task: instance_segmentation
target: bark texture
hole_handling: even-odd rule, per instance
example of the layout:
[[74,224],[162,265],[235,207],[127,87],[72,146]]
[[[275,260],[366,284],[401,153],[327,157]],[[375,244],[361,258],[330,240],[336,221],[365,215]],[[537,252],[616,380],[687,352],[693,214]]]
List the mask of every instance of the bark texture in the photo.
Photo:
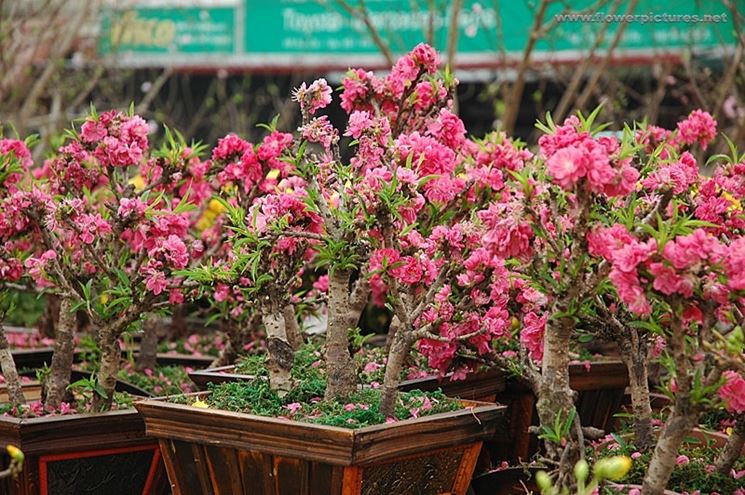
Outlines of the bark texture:
[[285,322],[287,338],[289,343],[293,350],[298,350],[304,342],[303,336],[299,324],[298,324],[294,306],[291,303],[283,308],[283,314]]
[[399,331],[393,338],[388,357],[382,389],[380,411],[387,417],[394,417],[399,383],[406,357],[408,356],[411,345],[403,331]]
[[100,330],[99,337],[99,345],[101,353],[100,366],[97,376],[98,385],[104,390],[105,398],[98,394],[94,394],[93,407],[94,411],[109,411],[111,408],[116,387],[117,374],[121,360],[121,351],[118,340],[118,333],[113,328],[107,327]]
[[136,370],[141,371],[148,369],[154,369],[157,364],[158,329],[159,319],[154,315],[150,314],[145,319],[143,323],[143,335],[140,344],[140,348],[136,363]]
[[685,410],[688,406],[676,402],[673,410],[656,445],[651,461],[644,479],[642,491],[645,495],[664,495],[666,485],[675,466],[679,448],[686,437],[696,424],[697,416]]
[[328,383],[325,395],[325,399],[343,399],[356,391],[356,373],[349,350],[349,330],[357,325],[360,314],[350,302],[350,272],[338,270],[329,275],[328,304],[328,323],[326,339],[326,360]]
[[648,347],[646,340],[641,338],[636,329],[626,327],[623,333],[616,338],[620,349],[620,355],[627,368],[629,377],[629,384],[634,420],[635,445],[639,451],[646,451],[654,445],[654,441],[651,421],[652,415],[648,377],[648,363],[647,359]]
[[25,403],[25,397],[24,397],[20,380],[4,329],[0,323],[0,366],[6,385],[10,403],[14,407]]
[[[557,414],[561,414],[564,422],[574,407],[574,392],[569,385],[569,369],[570,357],[567,351],[570,346],[570,338],[574,325],[570,317],[549,321],[544,336],[544,350],[541,375],[536,406],[541,425],[553,425]],[[576,431],[573,426],[569,431],[570,437],[564,447],[551,442],[546,442],[546,453],[548,458],[560,461],[561,472],[559,481],[571,479],[571,470],[581,456],[579,441],[576,437]]]
[[74,305],[71,298],[63,298],[60,304],[59,315],[56,328],[56,336],[51,366],[45,389],[46,394],[45,401],[45,406],[57,409],[61,402],[69,400],[70,394],[68,390],[74,355],[74,333],[77,326],[77,320],[76,313],[72,309]]
[[263,315],[263,321],[267,335],[267,344],[269,357],[267,364],[271,389],[275,391],[281,396],[285,395],[292,388],[293,384],[291,373],[294,355],[292,349],[287,340],[285,320],[283,315],[278,311]]
[[735,427],[726,444],[720,453],[715,462],[718,472],[724,475],[728,475],[731,471],[736,461],[738,460],[745,445],[745,414],[741,414],[737,419]]

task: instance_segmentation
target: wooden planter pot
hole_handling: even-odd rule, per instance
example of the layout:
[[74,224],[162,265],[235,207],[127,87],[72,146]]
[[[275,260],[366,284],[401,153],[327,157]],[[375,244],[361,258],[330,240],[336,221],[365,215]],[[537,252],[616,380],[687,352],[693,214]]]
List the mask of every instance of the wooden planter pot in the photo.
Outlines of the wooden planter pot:
[[[0,481],[0,495],[163,495],[170,494],[157,442],[145,437],[144,423],[135,410],[127,410],[96,414],[84,414],[22,419],[0,416],[0,445],[12,444],[21,448],[25,455],[23,471],[17,479],[8,478]],[[5,457],[0,460],[4,468],[9,460]]]
[[148,435],[159,439],[174,495],[221,494],[303,495],[383,495],[402,494],[439,495],[443,494],[462,495],[466,493],[483,439],[494,434],[505,407],[492,404],[470,403],[466,409],[388,424],[366,427],[355,430],[174,404],[156,399],[139,402],[135,405],[145,419]]
[[[613,425],[614,415],[618,412],[623,401],[625,390],[629,382],[627,368],[619,359],[592,363],[588,371],[583,364],[576,363],[570,364],[570,387],[579,394],[575,405],[583,426],[591,426],[609,431]],[[509,407],[510,436],[494,449],[491,454],[493,460],[507,460],[511,463],[528,460],[538,449],[538,442],[536,436],[529,433],[529,427],[538,424],[538,416],[535,408],[536,398],[528,386],[517,380],[512,380],[507,383],[506,391],[497,395],[497,400]]]

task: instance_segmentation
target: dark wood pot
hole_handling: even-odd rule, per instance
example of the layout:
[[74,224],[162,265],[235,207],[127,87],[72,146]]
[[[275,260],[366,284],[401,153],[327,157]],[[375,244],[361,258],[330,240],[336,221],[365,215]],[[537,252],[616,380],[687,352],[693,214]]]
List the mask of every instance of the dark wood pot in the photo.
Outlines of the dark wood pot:
[[53,352],[53,347],[39,347],[41,348],[17,349],[11,351],[16,366],[20,369],[37,369],[47,365],[51,364]]
[[[600,428],[607,432],[611,430],[614,419],[613,415],[618,412],[623,401],[625,390],[628,384],[628,375],[626,365],[618,359],[592,363],[588,371],[583,364],[573,362],[570,366],[570,387],[578,393],[576,406],[582,425]],[[529,427],[538,425],[538,416],[535,408],[536,398],[528,386],[517,379],[508,380],[505,391],[497,395],[497,401],[509,407],[510,436],[491,451],[491,456],[494,461],[507,460],[512,464],[528,460],[538,449],[538,442],[536,436],[529,433]]]
[[148,435],[159,439],[169,478],[175,493],[181,495],[259,493],[266,495],[370,495],[415,494],[422,495],[465,495],[484,438],[493,435],[505,407],[493,404],[471,403],[463,410],[363,428],[355,430],[174,404],[153,398],[135,404],[145,419]]
[[[0,481],[0,495],[164,495],[170,493],[157,441],[145,437],[144,422],[134,409],[96,414],[82,414],[24,419],[0,417],[0,445],[11,444],[18,446],[26,454],[22,474],[15,480],[8,478]],[[0,460],[5,468],[9,459],[5,457]]]

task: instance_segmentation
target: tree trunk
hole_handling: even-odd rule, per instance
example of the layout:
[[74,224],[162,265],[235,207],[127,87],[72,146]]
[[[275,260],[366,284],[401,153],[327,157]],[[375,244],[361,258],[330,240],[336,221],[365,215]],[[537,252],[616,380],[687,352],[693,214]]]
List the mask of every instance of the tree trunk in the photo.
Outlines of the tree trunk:
[[63,298],[60,304],[59,315],[56,328],[56,336],[51,366],[45,388],[45,406],[50,408],[57,409],[61,402],[68,400],[70,394],[68,390],[74,355],[74,332],[77,327],[76,312],[73,311],[73,300],[69,298]]
[[393,315],[390,324],[388,331],[386,336],[385,347],[386,352],[390,352],[394,339],[400,327],[400,321],[396,315]]
[[393,339],[388,356],[382,388],[380,411],[387,417],[394,417],[400,379],[404,364],[409,352],[411,345],[403,331],[399,328]]
[[283,314],[285,322],[288,341],[293,350],[298,350],[303,345],[304,341],[300,327],[297,321],[294,305],[290,304],[283,308]]
[[171,319],[170,332],[169,332],[171,336],[175,336],[174,340],[188,336],[189,332],[189,327],[185,317],[185,306],[181,304],[173,308]]
[[60,306],[60,299],[57,295],[50,294],[45,295],[46,303],[44,310],[37,325],[41,334],[45,337],[51,338],[55,338],[55,329],[59,318]]
[[328,384],[325,394],[325,399],[343,399],[356,391],[356,374],[349,350],[349,329],[357,323],[359,316],[349,302],[349,294],[350,272],[338,270],[329,275],[328,304],[328,323],[326,335],[326,345],[325,360],[327,371]]
[[679,448],[686,437],[696,424],[699,415],[687,410],[690,408],[681,405],[680,399],[678,399],[653,452],[652,458],[644,479],[642,491],[645,495],[663,495],[672,471],[675,466]]
[[715,462],[718,472],[724,475],[728,475],[731,471],[736,460],[738,460],[745,445],[745,414],[741,414],[737,419],[734,429],[725,446],[720,453]]
[[157,327],[160,321],[155,314],[149,314],[143,322],[143,335],[140,344],[139,354],[136,361],[136,370],[141,371],[148,369],[155,369],[157,362],[157,356],[158,334]]
[[0,369],[4,377],[10,404],[14,407],[25,403],[25,398],[23,394],[22,387],[16,367],[2,323],[0,323]]
[[279,311],[263,314],[263,321],[267,335],[267,344],[269,357],[267,364],[271,389],[277,392],[280,397],[285,395],[293,386],[293,381],[291,375],[292,366],[294,359],[294,355],[291,347],[287,340],[285,319]]
[[636,329],[626,328],[626,335],[619,335],[616,339],[620,349],[620,355],[626,366],[628,371],[633,414],[634,418],[635,445],[639,451],[645,451],[651,448],[654,444],[651,420],[652,414],[648,377],[647,346],[646,341],[641,340]]
[[[536,405],[541,425],[553,427],[558,414],[565,423],[568,416],[573,409],[575,393],[569,386],[569,353],[570,339],[573,328],[573,321],[569,318],[564,318],[548,322],[544,336],[544,350],[538,394],[538,400]],[[545,442],[547,457],[560,463],[560,482],[570,480],[573,467],[580,457],[580,450],[583,446],[578,445],[574,427],[569,427],[569,435],[564,446],[549,442]]]
[[118,340],[118,333],[110,328],[101,328],[99,335],[99,345],[101,353],[100,367],[96,377],[98,384],[103,390],[105,397],[103,397],[97,393],[94,394],[93,407],[93,411],[107,411],[111,409],[116,386],[117,374],[121,360],[121,351]]

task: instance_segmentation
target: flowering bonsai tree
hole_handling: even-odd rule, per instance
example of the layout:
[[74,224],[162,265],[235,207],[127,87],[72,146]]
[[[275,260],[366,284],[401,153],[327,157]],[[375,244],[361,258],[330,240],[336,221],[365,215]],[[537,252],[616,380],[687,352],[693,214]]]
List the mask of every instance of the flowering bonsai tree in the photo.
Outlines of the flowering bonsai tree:
[[[121,356],[118,338],[148,312],[182,302],[183,292],[173,271],[187,266],[192,256],[200,252],[200,244],[191,242],[188,234],[189,201],[176,201],[154,188],[182,173],[190,160],[190,151],[170,135],[161,149],[151,151],[148,142],[148,124],[138,116],[115,111],[98,114],[94,111],[84,122],[79,132],[72,131],[56,156],[46,161],[31,189],[17,191],[12,198],[13,213],[24,219],[40,238],[41,252],[25,259],[25,267],[40,287],[55,287],[63,297],[60,319],[56,334],[55,351],[45,391],[45,408],[56,408],[67,396],[72,359],[72,325],[63,323],[73,318],[73,310],[85,310],[95,328],[95,337],[101,352],[94,384],[93,410],[106,410],[111,408]],[[162,176],[138,188],[133,178],[144,175],[138,169],[146,167],[160,167]]]
[[[233,259],[187,272],[190,277],[206,285],[232,284],[238,277],[245,277],[246,298],[255,300],[266,330],[271,388],[281,393],[291,387],[292,344],[287,328],[295,319],[285,308],[293,302],[293,293],[302,283],[302,274],[309,266],[327,272],[327,324],[325,346],[326,399],[343,399],[356,391],[358,383],[350,353],[350,331],[356,328],[370,297],[388,305],[394,315],[379,412],[393,418],[402,368],[412,347],[417,343],[441,371],[454,367],[464,374],[470,367],[455,353],[459,349],[471,357],[488,354],[492,338],[509,334],[511,320],[506,310],[508,279],[502,260],[481,242],[490,225],[489,202],[502,187],[501,174],[488,158],[502,152],[517,164],[528,156],[501,135],[482,145],[466,140],[463,123],[450,111],[450,96],[457,82],[448,73],[438,74],[439,57],[431,47],[419,45],[395,64],[390,75],[382,79],[362,70],[351,70],[343,82],[341,105],[350,117],[343,135],[351,140],[348,161],[341,158],[340,133],[319,110],[330,104],[332,91],[323,79],[300,87],[293,93],[301,108],[303,121],[296,137],[273,129],[261,145],[253,148],[234,137],[221,141],[212,159],[225,157],[229,143],[234,157],[225,169],[249,182],[238,196],[223,188],[223,201],[232,230]],[[262,154],[276,160],[267,167]]]
[[[538,409],[548,457],[560,464],[559,487],[572,485],[572,467],[582,455],[583,431],[574,411],[568,373],[570,343],[580,322],[588,321],[611,329],[627,354],[634,412],[638,413],[636,435],[642,445],[650,441],[651,427],[646,361],[651,338],[667,340],[675,392],[675,406],[658,441],[645,482],[645,493],[662,493],[676,457],[678,447],[722,383],[722,373],[727,373],[726,391],[738,388],[741,378],[733,370],[742,368],[742,348],[732,354],[712,347],[716,321],[740,316],[737,271],[741,217],[737,211],[742,193],[737,171],[738,156],[711,180],[701,177],[694,156],[685,150],[696,143],[704,147],[715,136],[715,124],[708,114],[695,112],[672,133],[644,126],[637,135],[626,127],[620,139],[598,134],[602,127],[594,126],[594,113],[587,118],[571,117],[562,125],[540,126],[546,134],[539,140],[540,157],[518,175],[501,205],[510,214],[496,223],[500,239],[532,239],[532,246],[512,256],[513,273],[543,295],[545,312],[537,332],[534,318],[523,317],[522,341],[541,358],[540,371],[527,362],[525,369],[538,394]],[[541,339],[530,338],[537,333],[544,333]]]
[[[24,221],[12,204],[12,198],[18,191],[19,183],[27,173],[32,163],[31,154],[28,147],[29,141],[25,142],[14,139],[0,139],[0,284],[0,308],[8,308],[11,304],[8,284],[17,283],[24,275],[23,263],[35,240],[28,227],[28,222]],[[6,385],[10,403],[14,406],[26,404],[17,370],[2,323],[5,314],[0,312],[0,368]]]
[[[680,149],[699,141],[705,146],[714,136],[715,123],[707,113],[695,112],[656,148],[656,154],[661,156],[658,164],[642,182],[646,195],[672,195],[671,206],[643,231],[632,233],[622,224],[596,230],[590,237],[593,254],[601,256],[611,265],[610,279],[621,302],[667,342],[666,356],[673,406],[657,443],[644,483],[645,493],[662,493],[674,466],[679,447],[692,428],[697,425],[700,414],[708,408],[722,406],[715,398],[717,390],[731,412],[741,414],[743,410],[742,395],[745,387],[742,343],[726,339],[722,333],[724,328],[742,324],[742,271],[742,212],[739,202],[743,192],[741,157],[733,150],[733,157],[715,157],[721,165],[710,178],[700,175],[693,154]],[[731,442],[718,461],[720,470],[728,472],[736,458],[732,453],[735,448],[742,449],[742,436],[740,432],[732,436]]]

